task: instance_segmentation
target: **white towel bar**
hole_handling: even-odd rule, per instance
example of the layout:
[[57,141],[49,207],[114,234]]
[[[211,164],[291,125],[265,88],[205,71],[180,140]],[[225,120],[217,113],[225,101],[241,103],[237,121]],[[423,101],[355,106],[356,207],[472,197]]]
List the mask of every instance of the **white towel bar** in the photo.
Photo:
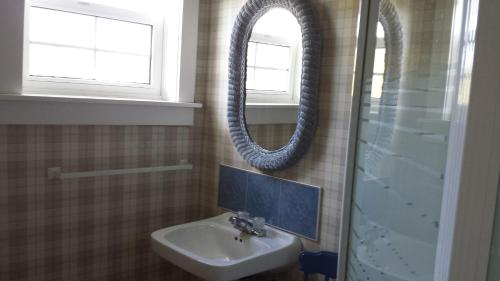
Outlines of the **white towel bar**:
[[180,165],[164,166],[137,168],[122,169],[106,170],[93,171],[75,172],[65,173],[61,172],[61,168],[59,167],[48,168],[48,180],[61,179],[70,179],[90,177],[109,176],[117,175],[134,174],[143,173],[158,172],[171,171],[190,170],[194,167],[190,164],[184,164]]

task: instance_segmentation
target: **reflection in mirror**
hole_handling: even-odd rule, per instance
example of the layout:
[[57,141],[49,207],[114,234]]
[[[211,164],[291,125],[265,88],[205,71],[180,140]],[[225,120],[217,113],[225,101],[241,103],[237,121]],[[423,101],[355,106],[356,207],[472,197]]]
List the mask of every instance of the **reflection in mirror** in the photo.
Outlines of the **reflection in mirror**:
[[298,104],[300,100],[300,85],[302,54],[302,37],[300,25],[295,17],[288,10],[281,8],[274,8],[265,13],[254,25],[248,44],[247,54],[246,107],[246,118],[249,132],[254,142],[263,148],[269,150],[275,150],[281,148],[287,144],[295,131],[298,113]]
[[386,58],[385,37],[385,33],[382,24],[378,21],[376,36],[376,45],[374,57],[374,62],[372,80],[371,97],[373,100],[374,104],[378,105],[370,108],[372,113],[378,114],[380,107],[380,101],[382,94],[383,89]]
[[295,130],[297,124],[256,124],[254,125],[249,125],[248,128],[250,134],[254,140],[258,142],[259,146],[271,151],[279,149],[286,145],[289,141]]
[[374,133],[369,141],[374,145],[368,147],[365,154],[366,171],[370,173],[376,174],[380,172],[381,166],[376,164],[384,159],[383,149],[388,150],[392,142],[397,111],[396,106],[398,105],[400,80],[401,76],[402,46],[402,31],[398,16],[389,1],[383,1],[381,7],[381,15],[377,24],[376,35],[376,42],[373,61],[373,70],[371,80],[371,89],[369,93],[369,116],[384,126],[378,126],[374,129]]

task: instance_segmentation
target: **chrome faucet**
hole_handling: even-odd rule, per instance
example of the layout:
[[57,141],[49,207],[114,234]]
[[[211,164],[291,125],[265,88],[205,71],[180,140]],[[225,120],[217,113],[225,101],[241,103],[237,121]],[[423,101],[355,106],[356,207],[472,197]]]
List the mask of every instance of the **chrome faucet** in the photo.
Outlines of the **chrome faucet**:
[[265,218],[258,217],[250,218],[249,213],[247,212],[238,212],[236,216],[231,216],[228,221],[237,229],[241,231],[242,234],[246,234],[253,235],[258,237],[262,237],[266,236],[266,231],[264,227],[265,222]]

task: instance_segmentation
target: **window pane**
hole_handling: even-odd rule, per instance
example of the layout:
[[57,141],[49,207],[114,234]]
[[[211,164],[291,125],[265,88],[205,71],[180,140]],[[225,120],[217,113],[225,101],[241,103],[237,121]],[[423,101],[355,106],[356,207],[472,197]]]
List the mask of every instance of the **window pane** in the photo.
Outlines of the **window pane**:
[[256,43],[252,42],[251,42],[248,43],[247,56],[247,66],[255,66],[256,54]]
[[374,74],[372,78],[372,82],[371,97],[380,99],[382,95],[383,79],[383,75],[380,75]]
[[279,46],[266,44],[258,44],[256,52],[256,65],[262,67],[266,67],[287,70],[290,66],[290,48],[288,47]]
[[274,8],[265,13],[256,23],[253,29],[254,33],[270,35],[270,36],[277,37],[292,39],[301,39],[301,28],[296,18],[292,13],[285,9],[279,8]]
[[374,67],[374,73],[377,74],[383,74],[385,71],[385,55],[386,51],[385,48],[378,48],[375,50]]
[[247,70],[246,88],[247,89],[255,89],[255,69],[250,67],[248,67]]
[[94,52],[91,50],[82,49],[67,47],[60,47],[34,44],[30,44],[30,53],[29,74],[36,76],[47,76],[52,77],[75,78],[90,79],[93,77],[94,63]]
[[95,17],[41,8],[32,7],[30,10],[30,29],[29,33],[30,41],[50,43],[55,44],[59,44],[83,47],[93,48],[95,44]]
[[131,83],[142,83],[146,84],[150,82],[150,61],[149,57],[114,53],[108,52],[98,51],[96,59],[96,79],[103,81],[128,82]]
[[74,78],[115,82],[142,83],[150,83],[152,34],[152,26],[145,24],[141,24],[103,18],[41,8],[32,7],[30,17],[30,38],[29,75],[34,76],[65,78]]
[[101,18],[97,18],[97,49],[104,50],[130,53],[134,54],[147,55],[149,56],[151,52],[152,27],[149,25],[113,20]]
[[380,21],[379,20],[377,24],[376,37],[379,38],[384,38],[385,36],[384,28],[383,27]]
[[281,91],[285,92],[288,91],[289,74],[288,71],[277,70],[259,69],[255,69],[255,89],[258,90],[277,91]]

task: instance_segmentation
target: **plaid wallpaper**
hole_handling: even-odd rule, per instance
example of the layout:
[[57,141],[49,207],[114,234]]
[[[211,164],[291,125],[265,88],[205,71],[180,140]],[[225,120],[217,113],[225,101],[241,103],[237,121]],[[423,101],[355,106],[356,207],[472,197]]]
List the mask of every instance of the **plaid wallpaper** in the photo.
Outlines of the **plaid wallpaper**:
[[[234,19],[245,0],[200,0],[199,40],[196,101],[204,103],[204,109],[196,110],[194,127],[136,126],[0,126],[0,280],[144,280],[196,280],[196,278],[167,263],[151,251],[149,245],[149,234],[156,229],[212,215],[221,212],[216,206],[219,163],[251,170],[255,170],[245,163],[234,149],[228,134],[226,115],[227,83],[227,59],[231,29]],[[323,187],[319,244],[303,239],[306,249],[338,250],[339,229],[354,56],[358,0],[312,0],[318,14],[324,38],[320,93],[320,118],[313,145],[307,155],[295,166],[284,171],[269,173],[275,176]],[[47,167],[62,167],[64,172],[138,167],[175,164],[185,159],[194,164],[193,171],[185,171],[53,181],[46,180]],[[258,126],[251,129],[255,136],[270,146],[276,141],[282,144],[289,128],[280,128],[280,134],[268,135],[270,126]],[[254,280],[298,280],[302,277],[295,271],[290,271],[284,274],[272,274],[254,278]]]
[[192,160],[192,129],[186,127],[138,126],[0,126],[0,280],[10,281],[27,280],[188,280],[193,278],[167,263],[151,251],[149,245],[149,235],[154,230],[197,218],[198,200],[198,191],[192,180],[191,171],[186,171],[49,181],[46,174],[48,167],[62,167],[65,172],[139,167],[176,164],[183,159]]
[[[323,36],[322,63],[320,82],[320,117],[313,144],[307,155],[295,166],[283,171],[268,173],[275,176],[323,187],[320,224],[320,243],[303,240],[306,249],[337,250],[339,245],[339,233],[342,195],[348,135],[348,123],[350,112],[350,102],[354,63],[358,6],[358,0],[311,0],[319,17]],[[203,110],[196,113],[195,121],[200,130],[203,147],[199,174],[202,215],[207,217],[221,211],[217,207],[218,168],[219,163],[256,171],[241,158],[235,149],[229,136],[226,114],[227,96],[227,68],[231,29],[235,18],[245,0],[203,0],[201,6],[198,77],[196,100],[205,104]],[[261,140],[271,140],[280,136],[268,135],[266,126],[252,127],[251,132]],[[292,272],[285,276],[279,276],[278,280],[301,280],[301,275]]]

